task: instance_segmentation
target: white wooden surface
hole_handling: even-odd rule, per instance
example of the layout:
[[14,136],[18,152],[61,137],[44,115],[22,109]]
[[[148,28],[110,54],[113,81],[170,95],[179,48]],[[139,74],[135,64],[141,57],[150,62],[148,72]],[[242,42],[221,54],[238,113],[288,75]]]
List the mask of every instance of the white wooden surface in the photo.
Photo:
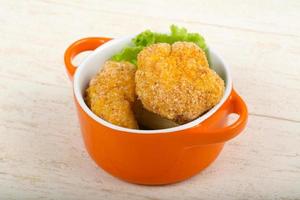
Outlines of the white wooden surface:
[[[0,0],[0,199],[201,199],[300,199],[300,2],[296,0],[276,1],[254,1],[222,0],[156,1],[121,0],[113,1],[77,1],[46,0],[34,1]],[[158,31],[166,31],[168,27],[172,23],[184,26],[190,30],[202,33],[206,37],[208,44],[220,53],[231,67],[235,87],[248,104],[250,113],[248,126],[244,133],[228,143],[220,156],[212,166],[198,175],[182,183],[160,187],[148,187],[129,184],[112,177],[96,166],[87,154],[83,145],[72,97],[71,85],[65,74],[63,59],[63,52],[69,44],[78,39],[89,36],[104,36],[117,37],[141,31],[148,28]]]

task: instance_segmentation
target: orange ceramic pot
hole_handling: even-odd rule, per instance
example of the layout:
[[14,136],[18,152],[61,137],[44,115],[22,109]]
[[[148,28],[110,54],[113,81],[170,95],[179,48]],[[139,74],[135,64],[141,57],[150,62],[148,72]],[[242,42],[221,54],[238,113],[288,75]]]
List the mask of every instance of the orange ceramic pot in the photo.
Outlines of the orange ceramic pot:
[[[246,105],[239,95],[233,90],[232,86],[231,77],[228,68],[217,54],[212,51],[210,52],[211,62],[211,66],[225,81],[226,88],[224,96],[220,102],[208,112],[197,119],[187,124],[172,128],[157,130],[136,130],[120,127],[112,124],[96,116],[86,105],[83,99],[84,91],[87,86],[89,81],[96,73],[106,60],[127,45],[134,36],[111,40],[108,38],[85,38],[74,43],[65,51],[65,63],[68,74],[73,82],[74,96],[83,137],[87,151],[96,163],[106,171],[114,176],[132,183],[151,185],[158,185],[174,183],[184,180],[198,173],[212,163],[217,157],[221,151],[225,142],[239,134],[244,128],[246,124],[248,115]],[[77,68],[72,65],[71,61],[73,57],[82,52],[89,50],[94,50]],[[233,124],[227,125],[228,116],[233,113],[237,114],[239,117]]]

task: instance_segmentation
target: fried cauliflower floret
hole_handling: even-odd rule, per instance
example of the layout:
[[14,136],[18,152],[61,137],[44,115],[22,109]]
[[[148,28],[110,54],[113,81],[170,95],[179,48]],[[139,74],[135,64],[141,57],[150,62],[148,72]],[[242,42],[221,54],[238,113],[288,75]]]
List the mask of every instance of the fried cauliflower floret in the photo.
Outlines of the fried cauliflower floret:
[[138,69],[135,74],[136,88],[136,92],[144,107],[148,110],[166,118],[181,124],[192,120],[207,111],[219,102],[223,95],[224,91],[224,82],[214,71],[209,68],[206,56],[203,50],[193,43],[185,42],[177,42],[172,45],[161,43],[152,45],[142,50],[138,55],[137,63]]
[[86,90],[86,97],[85,99],[87,104],[90,108],[96,115],[113,124],[128,128],[139,129],[132,110],[132,105],[136,98],[135,89],[135,80],[134,82],[136,68],[134,65],[128,62],[123,62],[107,61],[104,65],[103,69],[99,71],[97,75],[90,81],[89,86]]

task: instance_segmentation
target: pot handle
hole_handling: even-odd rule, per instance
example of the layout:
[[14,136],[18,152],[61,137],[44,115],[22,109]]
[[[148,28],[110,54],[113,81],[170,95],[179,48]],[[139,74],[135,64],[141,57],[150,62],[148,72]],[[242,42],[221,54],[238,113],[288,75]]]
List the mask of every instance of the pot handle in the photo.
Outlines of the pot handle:
[[247,123],[248,116],[248,112],[247,107],[244,101],[243,100],[233,89],[229,98],[228,106],[229,105],[227,116],[233,113],[239,115],[239,118],[232,124],[228,126],[215,130],[209,130],[205,131],[201,130],[202,127],[200,126],[190,129],[189,133],[191,137],[189,137],[189,141],[187,141],[188,145],[210,144],[219,143],[223,143],[228,140],[235,137],[236,136],[244,129]]
[[71,81],[72,79],[77,67],[72,64],[72,59],[77,55],[82,52],[91,50],[95,50],[95,49],[111,39],[112,38],[98,37],[90,37],[88,38],[84,38],[77,41],[70,45],[66,50],[64,55],[64,59],[66,70]]

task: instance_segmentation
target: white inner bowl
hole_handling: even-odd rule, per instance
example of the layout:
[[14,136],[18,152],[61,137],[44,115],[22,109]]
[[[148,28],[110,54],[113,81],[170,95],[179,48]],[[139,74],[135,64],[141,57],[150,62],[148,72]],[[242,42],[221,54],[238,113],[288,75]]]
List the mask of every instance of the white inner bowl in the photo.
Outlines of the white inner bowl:
[[215,52],[210,49],[211,68],[215,70],[220,77],[224,80],[225,84],[225,91],[224,95],[218,104],[216,105],[205,114],[188,123],[175,127],[165,129],[153,130],[143,130],[131,129],[118,126],[106,121],[102,119],[96,115],[89,109],[84,100],[84,94],[89,82],[96,74],[103,65],[108,60],[115,54],[120,51],[126,46],[131,43],[131,40],[137,35],[132,35],[128,37],[123,37],[118,39],[114,39],[104,44],[96,49],[81,63],[76,71],[74,78],[73,84],[74,93],[77,100],[82,109],[92,118],[99,123],[110,128],[120,131],[131,133],[149,134],[173,132],[182,130],[190,128],[195,126],[202,122],[208,118],[216,112],[226,100],[229,96],[232,88],[232,81],[228,67],[224,62]]

